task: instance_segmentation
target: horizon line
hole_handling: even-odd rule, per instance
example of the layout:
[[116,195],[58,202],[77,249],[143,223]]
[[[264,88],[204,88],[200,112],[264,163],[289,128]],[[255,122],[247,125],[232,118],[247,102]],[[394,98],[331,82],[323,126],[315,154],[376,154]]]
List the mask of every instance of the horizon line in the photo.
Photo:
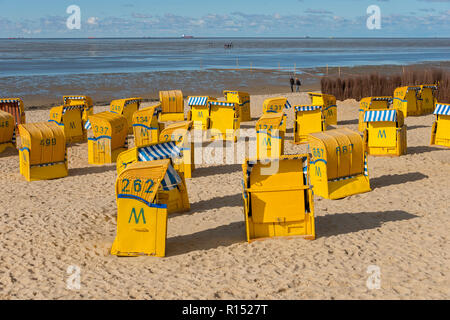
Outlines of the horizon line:
[[369,37],[361,36],[336,37],[332,36],[319,36],[315,37],[309,36],[266,36],[262,37],[256,36],[201,36],[189,38],[185,38],[181,36],[169,36],[155,37],[151,36],[133,37],[106,37],[102,36],[100,37],[90,36],[88,37],[0,37],[0,40],[65,40],[69,39],[82,40],[105,39],[180,39],[184,40],[205,39],[450,39],[450,36],[445,37],[433,36],[412,37],[404,36]]

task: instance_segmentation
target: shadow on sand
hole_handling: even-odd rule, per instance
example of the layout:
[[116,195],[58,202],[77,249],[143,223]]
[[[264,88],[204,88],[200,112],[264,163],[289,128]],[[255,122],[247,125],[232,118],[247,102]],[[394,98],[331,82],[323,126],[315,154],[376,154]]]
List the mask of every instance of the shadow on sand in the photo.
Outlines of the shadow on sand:
[[393,185],[397,185],[402,184],[408,182],[412,182],[422,180],[428,178],[428,176],[423,174],[419,172],[413,172],[409,173],[403,174],[385,175],[377,178],[374,178],[370,179],[370,184],[372,188],[373,189],[385,187]]
[[[435,147],[427,146],[416,146],[412,147],[407,147],[407,154],[420,154],[435,151],[439,150],[443,150],[443,149]],[[408,129],[409,131],[409,128]]]
[[415,218],[418,216],[399,210],[394,210],[396,211],[374,212],[351,213],[335,214],[316,217],[315,221],[316,229],[316,233],[318,237],[326,237],[357,232],[363,230],[368,230],[381,227],[383,223],[407,220]]
[[101,166],[92,166],[80,168],[75,168],[69,169],[69,176],[83,176],[87,175],[103,173],[117,170],[117,169],[116,165],[105,165]]

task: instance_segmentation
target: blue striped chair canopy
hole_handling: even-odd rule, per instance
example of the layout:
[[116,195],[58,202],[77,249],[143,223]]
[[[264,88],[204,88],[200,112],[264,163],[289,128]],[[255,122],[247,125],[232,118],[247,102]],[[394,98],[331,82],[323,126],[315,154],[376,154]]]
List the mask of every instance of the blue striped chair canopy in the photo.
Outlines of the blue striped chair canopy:
[[390,122],[396,122],[397,120],[397,110],[391,109],[393,110],[369,110],[364,113],[364,122],[381,122],[385,121]]
[[436,115],[450,115],[450,104],[436,104],[436,107],[434,113]]

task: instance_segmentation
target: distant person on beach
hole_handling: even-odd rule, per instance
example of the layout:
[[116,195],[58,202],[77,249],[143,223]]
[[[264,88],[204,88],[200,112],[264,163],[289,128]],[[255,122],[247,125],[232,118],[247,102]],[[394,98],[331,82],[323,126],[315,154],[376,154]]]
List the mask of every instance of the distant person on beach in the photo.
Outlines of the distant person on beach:
[[290,79],[291,92],[294,92],[294,86],[295,82],[292,76]]
[[296,89],[297,92],[301,92],[300,91],[301,82],[299,78],[296,78],[295,83],[297,88]]

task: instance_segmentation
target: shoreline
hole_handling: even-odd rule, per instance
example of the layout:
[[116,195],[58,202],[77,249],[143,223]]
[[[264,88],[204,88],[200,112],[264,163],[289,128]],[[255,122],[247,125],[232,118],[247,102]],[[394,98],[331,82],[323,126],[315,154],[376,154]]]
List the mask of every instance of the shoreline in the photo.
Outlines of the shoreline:
[[[18,97],[23,99],[26,110],[46,109],[62,104],[62,96],[76,94],[91,96],[95,105],[108,105],[112,100],[130,97],[142,97],[144,102],[155,102],[159,100],[158,90],[168,90],[181,88],[185,97],[192,95],[206,95],[221,97],[223,90],[230,89],[246,91],[253,95],[267,94],[290,93],[289,80],[293,70],[279,69],[260,69],[241,68],[237,69],[208,69],[192,71],[177,71],[101,74],[89,74],[54,76],[0,77],[0,85],[2,89],[2,97]],[[437,68],[450,69],[450,61],[437,61],[406,65],[365,65],[350,67],[322,67],[297,69],[296,76],[302,80],[301,92],[312,91],[320,91],[320,79],[328,73],[329,76],[338,76],[340,71],[341,77],[360,75],[369,73],[390,74],[400,73],[405,69],[418,69]]]

